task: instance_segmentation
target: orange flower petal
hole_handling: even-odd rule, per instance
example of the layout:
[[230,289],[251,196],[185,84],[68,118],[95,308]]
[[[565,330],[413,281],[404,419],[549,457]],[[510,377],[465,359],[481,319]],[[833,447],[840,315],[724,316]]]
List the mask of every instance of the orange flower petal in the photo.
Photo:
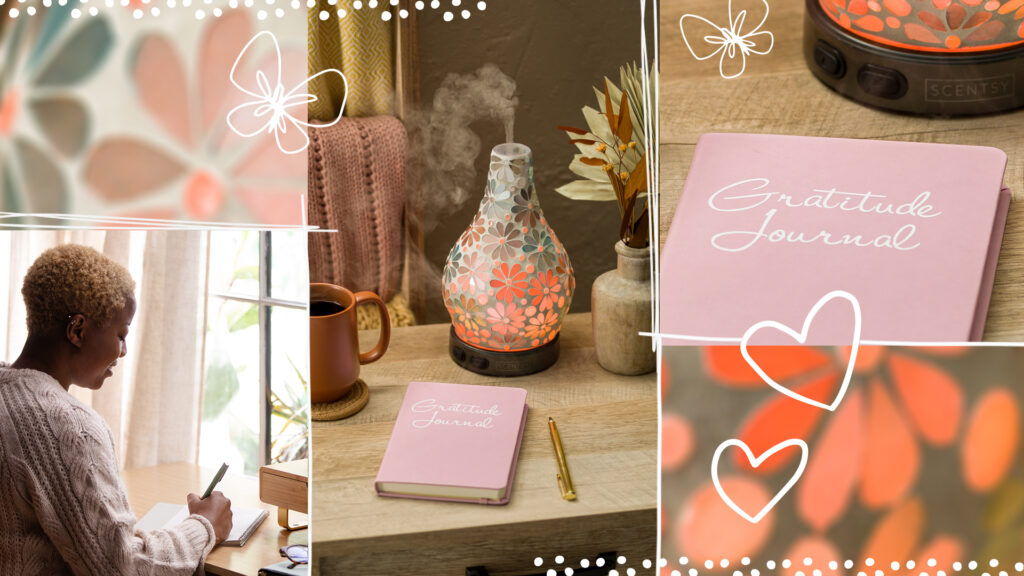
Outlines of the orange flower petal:
[[[860,346],[858,350],[854,371],[856,374],[860,374],[873,371],[877,366],[882,357],[885,355],[886,348],[882,346]],[[842,365],[846,365],[849,360],[851,349],[849,346],[837,347],[836,355]]]
[[904,563],[909,559],[919,544],[925,521],[925,510],[921,501],[915,497],[896,506],[877,522],[869,535],[861,554],[859,570],[868,570],[863,561],[868,558],[874,559],[874,565],[886,567],[893,561]]
[[[948,574],[952,572],[953,563],[963,558],[965,546],[959,539],[946,535],[940,534],[933,538],[922,550],[915,561],[917,566],[923,568],[927,566],[930,573],[935,574],[942,570]],[[927,563],[933,559],[937,562],[933,568]]]
[[[717,562],[724,559],[734,562],[745,556],[752,557],[759,553],[772,533],[775,521],[775,510],[770,512],[756,525],[746,520],[725,504],[710,480],[693,492],[677,516],[676,535],[676,548],[694,564],[710,560]],[[725,493],[741,508],[753,515],[763,508],[771,499],[767,489],[755,480],[749,478],[727,476],[721,478],[721,485]]]
[[[826,411],[780,394],[776,394],[754,411],[741,428],[737,437],[748,445],[756,458],[780,442],[793,438],[807,439]],[[768,475],[777,471],[799,455],[799,451],[786,449],[767,460],[756,469],[752,468],[743,451],[736,451],[734,455],[734,464],[742,470]],[[813,399],[830,399],[838,384],[838,373],[833,371],[804,385],[792,388],[795,392]]]
[[1010,0],[999,9],[999,14],[1007,14],[1013,11],[1019,7],[1024,7],[1024,0]]
[[874,32],[881,32],[884,28],[884,21],[873,15],[868,15],[854,20],[854,24],[866,30]]
[[[785,558],[791,559],[791,568],[783,568],[779,573],[785,576],[795,576],[798,571],[803,574],[811,574],[811,568],[815,568],[824,573],[832,573],[828,568],[829,562],[834,561],[838,564],[842,564],[844,559],[842,555],[832,542],[821,536],[806,536],[797,540],[790,548]],[[807,566],[803,563],[806,558],[811,559],[811,565]]]
[[925,440],[936,446],[948,446],[955,440],[959,427],[964,405],[964,394],[959,384],[949,373],[935,365],[901,354],[893,353],[889,361],[893,384],[908,413],[912,422]]
[[[771,375],[777,382],[783,382],[795,376],[803,374],[828,365],[830,360],[827,354],[818,348],[803,346],[751,346],[747,348],[751,356],[767,374]],[[724,385],[739,387],[759,387],[764,386],[762,379],[744,359],[738,346],[714,346],[702,348],[705,371],[712,378]]]
[[889,11],[898,16],[905,17],[911,13],[912,9],[909,3],[905,0],[884,0],[883,4]]
[[692,455],[695,445],[695,436],[693,428],[687,419],[679,415],[668,413],[664,413],[662,417],[662,429],[661,470],[672,470],[683,466]]
[[807,468],[797,486],[796,509],[801,518],[816,531],[825,532],[842,516],[848,506],[855,487],[860,465],[864,418],[863,393],[861,389],[853,389],[848,394],[834,416],[827,422],[821,435],[811,453]]
[[936,356],[961,356],[968,352],[971,348],[964,346],[920,346],[913,349]]
[[985,393],[977,402],[969,418],[961,448],[961,455],[965,484],[974,492],[986,492],[996,487],[1005,477],[1012,465],[1018,448],[1021,429],[1020,408],[1016,399],[1010,391],[1004,388],[995,388]]
[[918,475],[920,464],[920,449],[907,423],[881,382],[877,379],[871,382],[868,407],[867,430],[863,454],[863,468],[861,472],[860,498],[865,507],[872,509],[882,508],[898,501],[905,495]]

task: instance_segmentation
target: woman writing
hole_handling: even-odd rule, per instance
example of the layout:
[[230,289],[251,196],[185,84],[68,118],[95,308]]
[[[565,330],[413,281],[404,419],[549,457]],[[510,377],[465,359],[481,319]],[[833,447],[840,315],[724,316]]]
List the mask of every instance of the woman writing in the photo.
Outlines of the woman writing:
[[199,571],[214,544],[225,539],[231,528],[230,502],[218,491],[202,501],[194,493],[187,496],[190,516],[174,527],[146,532],[134,531],[136,521],[120,478],[113,436],[102,417],[67,392],[72,385],[98,390],[127,351],[125,341],[135,312],[134,283],[126,269],[94,250],[83,246],[65,245],[44,252],[27,271],[22,290],[27,310],[28,337],[20,355],[12,365],[0,364],[0,574],[65,574],[186,575]]

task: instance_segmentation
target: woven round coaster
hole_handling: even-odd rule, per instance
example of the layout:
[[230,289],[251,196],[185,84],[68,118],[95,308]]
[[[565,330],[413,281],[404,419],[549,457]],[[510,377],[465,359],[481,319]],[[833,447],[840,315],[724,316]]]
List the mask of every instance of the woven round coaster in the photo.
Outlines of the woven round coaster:
[[346,394],[334,402],[316,403],[311,404],[311,418],[315,421],[330,421],[339,420],[353,415],[360,411],[368,402],[370,394],[367,384],[359,378]]

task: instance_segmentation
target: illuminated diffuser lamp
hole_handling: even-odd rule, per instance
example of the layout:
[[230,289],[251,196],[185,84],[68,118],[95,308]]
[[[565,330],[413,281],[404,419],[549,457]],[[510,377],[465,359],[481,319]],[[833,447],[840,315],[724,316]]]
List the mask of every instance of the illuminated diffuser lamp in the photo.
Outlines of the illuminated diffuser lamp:
[[443,298],[452,320],[450,355],[457,364],[474,372],[497,376],[519,376],[544,370],[558,360],[559,334],[563,318],[568,312],[575,287],[573,271],[566,251],[547,222],[539,205],[534,185],[532,151],[522,144],[506,143],[492,149],[486,189],[477,214],[450,252],[445,265],[443,279]]
[[865,104],[896,111],[930,115],[972,115],[1004,111],[1024,106],[1024,0],[806,0],[804,55],[810,69],[824,83],[841,94]]

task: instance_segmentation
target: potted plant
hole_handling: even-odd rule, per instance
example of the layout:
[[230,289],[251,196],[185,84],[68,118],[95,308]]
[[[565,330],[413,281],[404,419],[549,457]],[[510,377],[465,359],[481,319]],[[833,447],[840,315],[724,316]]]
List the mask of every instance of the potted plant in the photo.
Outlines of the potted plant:
[[[647,162],[648,154],[655,155],[653,131],[648,142],[644,132],[644,76],[635,63],[620,68],[620,87],[605,77],[603,91],[595,88],[599,108],[586,106],[582,110],[588,129],[560,126],[579,151],[569,165],[571,171],[582,178],[555,189],[570,199],[597,201],[616,201],[620,213],[619,242],[614,246],[618,256],[617,268],[598,277],[592,288],[592,314],[595,345],[599,363],[610,372],[632,375],[648,373],[655,369],[656,358],[650,338],[638,335],[652,330],[652,300],[650,266],[650,239]],[[655,93],[657,78],[652,74],[649,89],[650,94]]]

